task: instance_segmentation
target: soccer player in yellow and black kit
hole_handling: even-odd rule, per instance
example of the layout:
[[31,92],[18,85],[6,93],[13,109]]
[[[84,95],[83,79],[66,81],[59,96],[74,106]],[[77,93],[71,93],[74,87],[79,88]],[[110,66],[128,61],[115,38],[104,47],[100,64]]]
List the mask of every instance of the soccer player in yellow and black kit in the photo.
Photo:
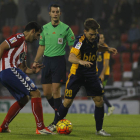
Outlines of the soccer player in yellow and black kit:
[[[110,54],[107,50],[106,52],[98,52],[97,55],[97,64],[98,70],[97,68],[99,78],[101,79],[103,86],[104,88],[107,83],[108,77],[109,79],[110,71],[109,63],[110,59]],[[107,114],[108,116],[112,114],[115,108],[115,107],[111,105],[105,95],[104,94],[103,99],[108,108],[108,112]],[[102,45],[106,47],[108,47],[108,45],[104,42],[105,40],[105,38],[103,34],[100,34],[99,44]]]
[[78,37],[75,42],[73,47],[72,48],[69,56],[69,60],[72,64],[70,72],[68,79],[66,83],[65,96],[64,101],[61,105],[58,111],[55,122],[54,121],[55,125],[57,122],[65,117],[68,111],[68,110],[72,103],[78,91],[82,85],[86,88],[87,94],[87,96],[93,97],[92,98],[95,103],[95,110],[96,132],[97,135],[107,136],[111,136],[110,135],[102,129],[104,114],[103,98],[104,92],[103,88],[102,83],[97,74],[96,73],[96,69],[97,51],[109,51],[114,53],[115,55],[118,51],[114,48],[105,47],[101,45],[98,44],[99,40],[98,28],[100,28],[100,25],[92,18],[88,18],[84,23],[84,34]]

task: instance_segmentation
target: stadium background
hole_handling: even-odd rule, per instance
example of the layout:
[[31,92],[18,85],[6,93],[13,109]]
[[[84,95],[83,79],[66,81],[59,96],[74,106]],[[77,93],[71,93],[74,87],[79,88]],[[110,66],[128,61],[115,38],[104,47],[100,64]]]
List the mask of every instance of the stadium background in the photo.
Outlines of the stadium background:
[[[115,56],[111,55],[110,65],[111,69],[111,72],[105,91],[106,96],[110,99],[111,102],[116,108],[114,113],[119,114],[140,114],[140,48],[140,0],[58,0],[56,1],[50,0],[0,0],[0,43],[6,38],[15,33],[21,32],[24,30],[24,26],[30,21],[36,21],[42,25],[43,25],[51,21],[48,12],[48,8],[51,4],[56,3],[60,4],[62,9],[61,21],[69,25],[72,29],[75,35],[81,34],[83,30],[83,23],[86,18],[93,17],[98,21],[101,26],[101,30],[100,31],[104,33],[106,40],[105,42],[111,47],[116,47],[119,53]],[[68,112],[75,113],[94,113],[94,105],[90,98],[87,98],[83,86],[78,93],[76,99]],[[7,112],[10,106],[14,101],[8,91],[0,84],[0,112]],[[29,68],[32,64],[38,47],[38,40],[32,44],[28,44],[28,52],[27,61]],[[30,76],[38,86],[43,96],[41,85],[40,83],[41,73]],[[43,97],[43,99],[43,108],[44,112],[54,112]],[[30,104],[29,102],[21,112],[31,112]],[[71,64],[67,60],[67,75],[68,75]],[[63,97],[64,91],[65,86],[63,85],[61,91]],[[67,59],[69,50],[66,46],[67,55],[66,53],[66,61]],[[105,107],[105,108],[107,112],[107,108]]]

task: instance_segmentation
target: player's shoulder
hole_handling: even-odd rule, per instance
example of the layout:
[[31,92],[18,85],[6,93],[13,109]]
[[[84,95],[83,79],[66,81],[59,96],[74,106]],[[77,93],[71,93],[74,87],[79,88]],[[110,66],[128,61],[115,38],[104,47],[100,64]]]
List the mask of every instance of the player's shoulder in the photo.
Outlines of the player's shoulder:
[[77,42],[81,42],[85,41],[86,38],[84,34],[77,36],[75,41]]
[[16,33],[18,34],[14,34],[9,37],[10,38],[14,37],[19,38],[24,37],[24,34],[22,33]]
[[23,33],[19,33],[15,34],[6,39],[6,40],[8,43],[10,47],[19,46],[25,41],[25,37]]
[[103,46],[107,47],[109,46],[105,43],[104,42]]
[[6,39],[8,40],[12,43],[13,42],[15,42],[19,40],[20,39],[21,40],[25,40],[24,34],[22,33],[19,33],[12,35],[8,38]]
[[84,43],[86,39],[85,36],[86,35],[81,35],[77,36],[73,47],[77,48],[75,49],[80,49]]

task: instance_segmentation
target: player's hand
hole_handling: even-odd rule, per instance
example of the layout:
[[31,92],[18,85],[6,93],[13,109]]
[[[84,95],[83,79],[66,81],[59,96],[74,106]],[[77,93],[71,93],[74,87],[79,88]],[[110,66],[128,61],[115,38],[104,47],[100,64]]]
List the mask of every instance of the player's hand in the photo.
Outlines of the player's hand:
[[32,66],[33,73],[35,73],[35,74],[39,72],[39,71],[45,67],[43,64],[36,63],[36,66]]
[[113,48],[109,48],[109,51],[113,53],[115,56],[118,52],[117,51],[117,49]]
[[104,80],[104,75],[102,74],[98,77],[100,78],[103,83]]
[[81,60],[80,59],[79,64],[84,66],[88,68],[92,67],[90,66],[93,65],[93,63],[86,61]]

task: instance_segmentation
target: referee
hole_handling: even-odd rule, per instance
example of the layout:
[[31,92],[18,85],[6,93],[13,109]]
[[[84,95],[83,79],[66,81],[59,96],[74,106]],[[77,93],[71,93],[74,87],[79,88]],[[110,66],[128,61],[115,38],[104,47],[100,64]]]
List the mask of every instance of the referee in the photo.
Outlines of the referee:
[[[54,4],[52,5],[51,5],[49,10],[49,14],[51,18],[51,22],[43,26],[43,30],[40,36],[39,48],[38,49],[36,56],[34,60],[33,67],[34,65],[35,67],[39,60],[42,56],[43,54],[43,63],[45,66],[42,71],[41,81],[44,95],[48,101],[51,107],[55,110],[55,114],[56,114],[62,102],[61,98],[60,89],[61,83],[65,83],[66,77],[66,70],[65,51],[66,44],[67,42],[70,48],[73,46],[75,39],[74,35],[72,31],[69,26],[60,21],[61,10],[59,5]],[[55,131],[56,129],[55,125],[53,123],[51,124],[50,124],[48,128],[52,131]]]

